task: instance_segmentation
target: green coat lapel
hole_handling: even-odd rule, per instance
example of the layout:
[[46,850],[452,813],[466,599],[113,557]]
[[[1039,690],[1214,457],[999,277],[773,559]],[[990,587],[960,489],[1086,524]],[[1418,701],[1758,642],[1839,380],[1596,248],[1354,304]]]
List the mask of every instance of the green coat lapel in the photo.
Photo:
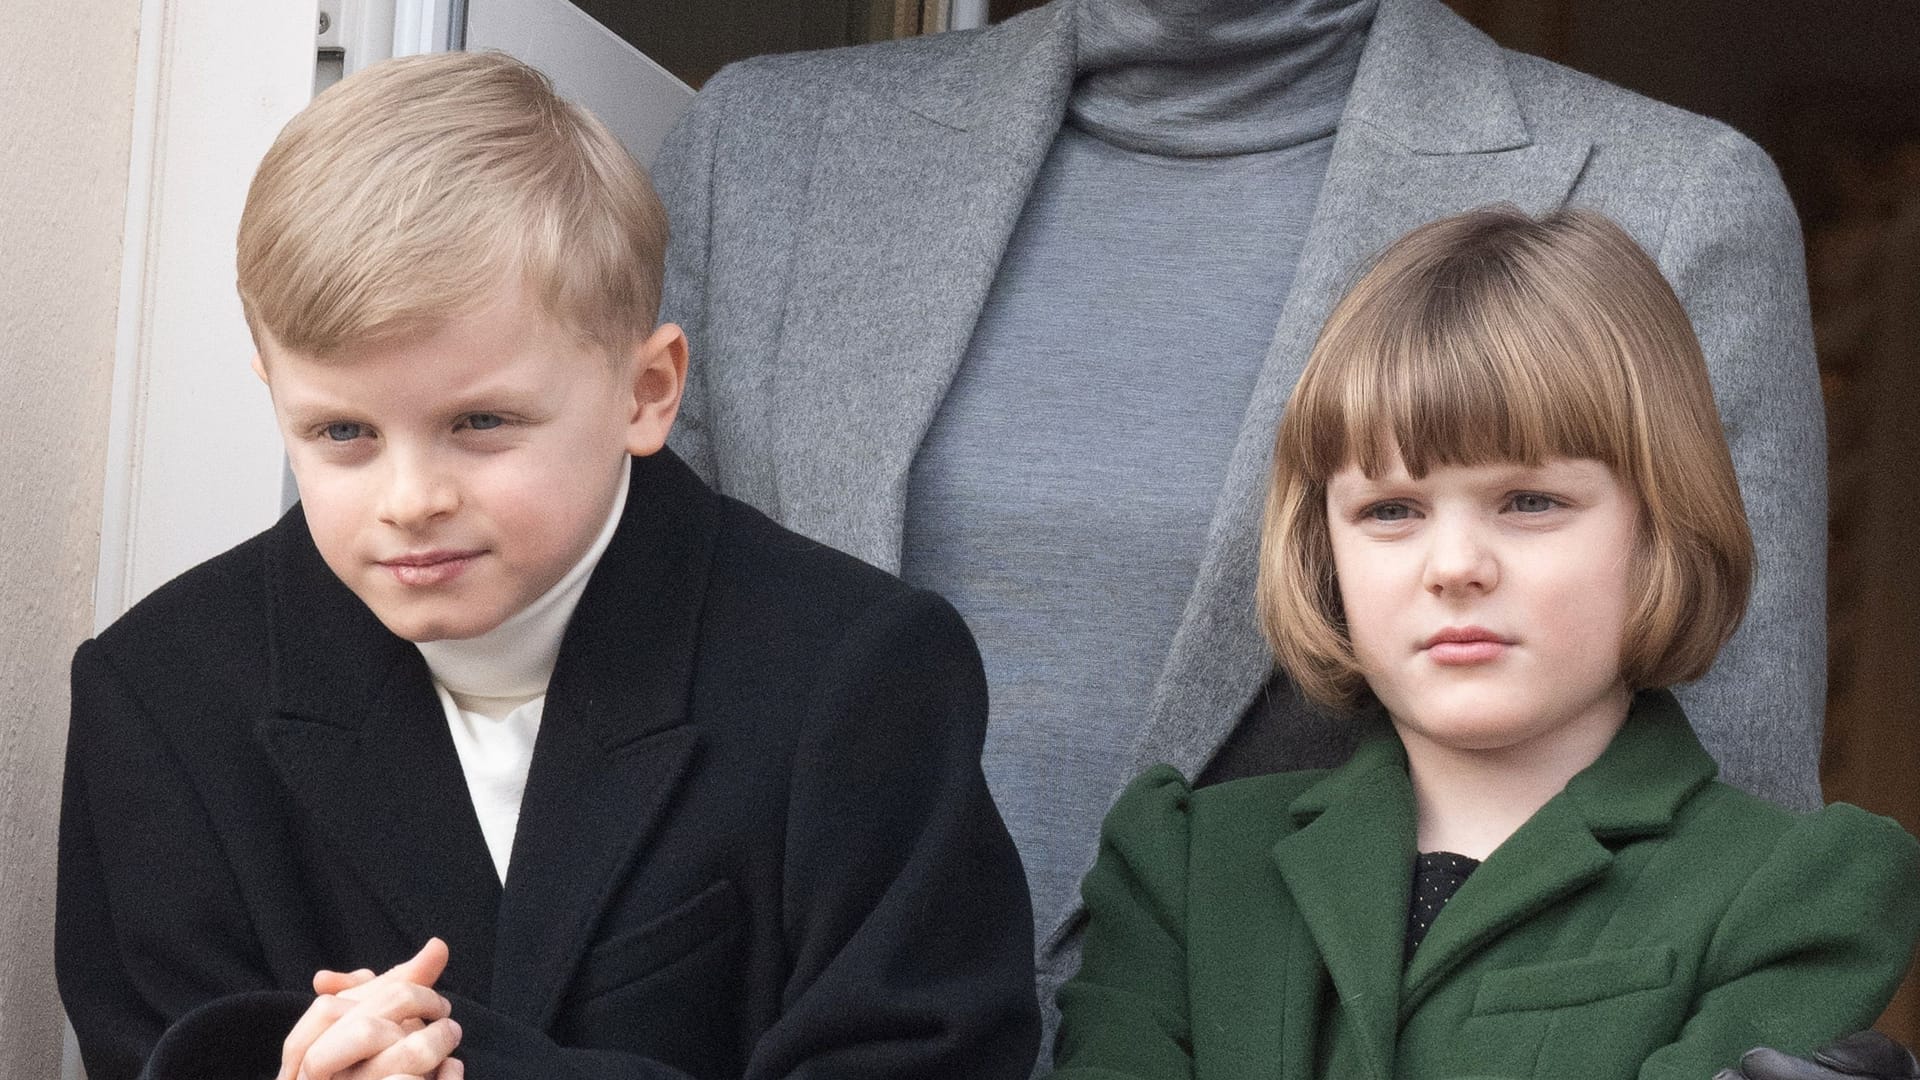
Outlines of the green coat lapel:
[[[1272,854],[1283,884],[1337,993],[1348,1040],[1369,1077],[1391,1077],[1400,1024],[1455,971],[1503,935],[1605,875],[1620,841],[1667,831],[1681,805],[1715,776],[1716,768],[1696,739],[1671,693],[1650,690],[1637,695],[1625,725],[1596,763],[1580,773],[1483,863],[1460,889],[1408,965],[1402,953],[1416,842],[1415,806],[1403,749],[1396,738],[1378,738],[1363,744],[1349,763],[1308,788],[1287,807],[1297,829],[1274,844]],[[1284,926],[1285,908],[1277,905],[1272,928],[1256,919],[1259,947],[1245,952],[1281,957],[1288,982],[1277,996],[1230,1006],[1234,1017],[1270,1031],[1292,1030],[1289,1020],[1312,1014],[1311,989],[1302,984],[1315,969],[1293,957],[1306,944]]]
[[1579,810],[1558,798],[1549,802],[1474,871],[1447,905],[1408,964],[1400,1016],[1408,1017],[1444,978],[1493,939],[1603,875],[1613,860],[1612,852],[1595,840]]
[[1364,744],[1349,763],[1300,795],[1287,809],[1300,827],[1274,845],[1273,858],[1336,990],[1350,1037],[1369,1076],[1383,1080],[1391,1075],[1398,1024],[1403,942],[1415,845],[1414,805],[1403,753],[1397,740],[1377,739]]
[[1619,840],[1666,832],[1681,804],[1716,774],[1715,764],[1700,746],[1672,695],[1664,690],[1638,694],[1625,725],[1599,759],[1576,777],[1485,860],[1460,888],[1408,965],[1400,1013],[1404,1020],[1454,970],[1496,938],[1595,881],[1610,869]]

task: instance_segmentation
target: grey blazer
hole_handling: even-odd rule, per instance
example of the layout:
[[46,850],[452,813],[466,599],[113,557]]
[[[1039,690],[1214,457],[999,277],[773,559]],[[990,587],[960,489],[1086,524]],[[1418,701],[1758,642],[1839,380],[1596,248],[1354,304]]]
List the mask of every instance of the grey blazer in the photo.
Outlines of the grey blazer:
[[[1349,746],[1341,726],[1300,706],[1274,668],[1252,614],[1255,546],[1275,425],[1325,315],[1366,258],[1421,221],[1500,200],[1537,212],[1573,201],[1613,215],[1654,255],[1688,307],[1703,343],[1760,552],[1750,616],[1710,676],[1679,694],[1727,780],[1791,807],[1815,806],[1824,685],[1825,446],[1798,222],[1771,162],[1730,128],[1495,44],[1434,0],[1383,0],[1366,46],[1299,266],[1234,449],[1198,576],[1134,753],[1137,769],[1168,761],[1189,777],[1325,764]],[[1073,0],[1062,0],[990,28],[829,52],[757,58],[725,69],[709,82],[663,147],[653,173],[672,220],[664,316],[686,327],[695,357],[674,445],[708,480],[797,530],[891,570],[899,568],[908,467],[961,360],[1006,243],[1063,116],[1074,73]],[[1076,911],[1041,911],[1043,990],[1071,971]]]

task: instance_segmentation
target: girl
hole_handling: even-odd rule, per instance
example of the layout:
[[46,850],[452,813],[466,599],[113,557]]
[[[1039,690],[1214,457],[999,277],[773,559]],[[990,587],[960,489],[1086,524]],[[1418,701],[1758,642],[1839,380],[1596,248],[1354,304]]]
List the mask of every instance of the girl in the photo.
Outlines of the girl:
[[1667,686],[1702,676],[1743,614],[1753,563],[1750,537],[1702,357],[1683,309],[1653,263],[1616,224],[1588,211],[1562,211],[1539,220],[1499,207],[1430,223],[1394,244],[1333,311],[1280,425],[1262,547],[1258,609],[1280,663],[1316,702],[1354,711],[1373,734],[1341,769],[1246,779],[1197,791],[1164,765],[1134,782],[1107,817],[1099,860],[1083,885],[1090,913],[1081,971],[1063,990],[1057,1080],[1409,1077],[1708,1077],[1758,1043],[1798,1052],[1871,1023],[1893,994],[1920,931],[1920,847],[1894,823],[1842,804],[1795,816],[1721,784]]

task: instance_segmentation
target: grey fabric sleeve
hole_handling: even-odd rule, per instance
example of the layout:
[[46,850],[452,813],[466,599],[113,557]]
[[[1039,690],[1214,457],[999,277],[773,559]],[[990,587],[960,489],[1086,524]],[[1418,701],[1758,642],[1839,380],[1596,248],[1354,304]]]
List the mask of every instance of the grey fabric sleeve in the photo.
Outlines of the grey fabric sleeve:
[[1825,700],[1826,445],[1823,408],[1813,347],[1801,233],[1795,211],[1772,163],[1756,145],[1730,130],[1702,149],[1678,195],[1657,259],[1691,315],[1706,357],[1755,542],[1758,564],[1746,619],[1707,677],[1677,692],[1725,780],[1787,807],[1805,810],[1820,805],[1818,769]]
[[709,434],[705,372],[706,308],[714,135],[721,109],[724,74],[713,77],[668,133],[650,171],[653,183],[666,209],[671,235],[666,254],[660,321],[678,323],[689,339],[690,361],[680,409],[668,443],[693,470],[710,483],[717,481],[714,448]]

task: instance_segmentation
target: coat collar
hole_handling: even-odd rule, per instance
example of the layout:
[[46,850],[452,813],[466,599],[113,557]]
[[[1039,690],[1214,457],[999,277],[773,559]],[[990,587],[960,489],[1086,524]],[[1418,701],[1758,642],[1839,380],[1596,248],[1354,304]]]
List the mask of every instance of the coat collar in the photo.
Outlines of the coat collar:
[[270,691],[275,711],[260,724],[261,739],[300,806],[332,838],[410,940],[437,934],[448,940],[452,956],[444,984],[539,1026],[551,1019],[586,940],[691,759],[695,738],[685,724],[700,610],[719,521],[719,502],[670,451],[633,461],[627,508],[565,632],[535,746],[505,890],[495,876],[440,704],[418,650],[392,633],[324,566],[297,506],[274,529],[269,547]]
[[1343,116],[1342,125],[1364,124],[1412,153],[1435,155],[1482,154],[1524,148],[1535,142],[1507,75],[1506,56],[1497,44],[1435,0],[1382,0]]
[[1624,726],[1601,756],[1528,820],[1468,878],[1416,952],[1406,972],[1403,1015],[1416,1006],[1459,962],[1505,931],[1592,882],[1610,868],[1616,848],[1628,840],[1665,833],[1682,805],[1717,775],[1717,766],[1699,743],[1677,701],[1667,690],[1638,693]]
[[[1526,146],[1533,140],[1506,74],[1505,58],[1496,44],[1434,0],[1381,0],[1342,121],[1366,123],[1413,151],[1431,154],[1485,153]],[[1006,122],[1010,102],[1031,102],[1060,107],[1058,115],[1046,106],[1026,116],[1057,130],[1076,71],[1074,6],[1088,0],[1058,0],[977,34],[970,49],[954,51],[932,69],[889,70],[890,80],[869,85],[861,92],[890,101],[929,120],[960,132]]]
[[[826,90],[779,335],[774,445],[775,509],[788,526],[893,571],[900,568],[909,468],[963,357],[1032,184],[1060,127],[1073,83],[1075,47],[1071,0],[1058,1],[991,28],[921,43],[916,65],[888,63],[889,47],[854,51],[845,80]],[[1589,143],[1532,132],[1507,78],[1505,54],[1436,0],[1383,0],[1363,53],[1294,280],[1230,456],[1196,581],[1148,706],[1148,722],[1132,752],[1132,773],[1162,761],[1197,776],[1274,674],[1272,659],[1253,614],[1256,540],[1277,422],[1325,316],[1368,258],[1406,230],[1435,217],[1503,199],[1535,213],[1562,204],[1587,159]],[[1043,951],[1060,949],[1072,930],[1077,902],[1035,915],[1049,933]],[[1300,724],[1288,724],[1282,750],[1304,758]]]
[[1456,894],[1408,965],[1401,960],[1416,845],[1414,804],[1404,751],[1390,734],[1364,743],[1350,762],[1304,791],[1286,809],[1297,828],[1274,845],[1273,858],[1340,996],[1368,1070],[1380,1078],[1393,1075],[1393,1047],[1400,1024],[1459,964],[1497,937],[1596,880],[1611,867],[1614,849],[1626,840],[1665,833],[1687,801],[1717,774],[1671,694],[1663,690],[1637,694],[1626,723],[1606,750],[1483,862]]
[[[908,470],[965,353],[1010,236],[1064,114],[1074,71],[1070,8],[1060,3],[971,36],[946,61],[905,71],[883,66],[827,93],[780,333],[779,423],[774,457],[779,517],[792,528],[892,571],[900,568]],[[851,467],[844,456],[847,447],[859,447],[864,459]],[[858,485],[845,482],[851,468],[867,479]]]

